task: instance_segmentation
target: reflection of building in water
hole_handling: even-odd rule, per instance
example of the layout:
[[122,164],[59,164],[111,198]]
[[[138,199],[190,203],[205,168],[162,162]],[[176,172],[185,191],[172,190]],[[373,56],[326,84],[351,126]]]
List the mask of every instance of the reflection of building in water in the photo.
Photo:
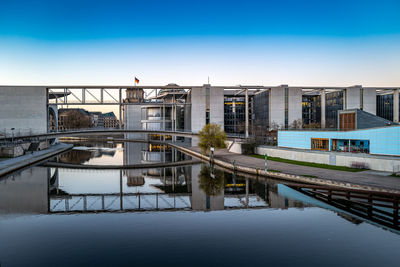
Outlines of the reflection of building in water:
[[82,146],[92,148],[90,147],[101,148],[117,148],[119,144],[112,141],[108,142],[103,141],[83,140],[70,139],[67,137],[58,139],[64,143],[70,143],[77,147]]
[[[172,162],[188,159],[189,157],[182,153],[166,145],[144,143],[132,142],[127,142],[123,144],[125,148],[124,153],[124,165]],[[124,170],[124,174],[127,176],[128,180],[132,180],[131,187],[136,183],[132,181],[138,181],[138,177],[146,177],[160,179],[163,185],[156,185],[161,190],[167,192],[175,192],[179,191],[186,192],[191,192],[186,188],[189,180],[190,180],[186,170],[189,166],[179,166],[177,167],[166,168],[136,169],[130,169]]]
[[284,209],[292,207],[301,208],[306,206],[300,201],[290,199],[278,193],[278,184],[268,180],[264,180],[261,182],[227,173],[219,170],[210,171],[210,167],[206,165],[197,165],[192,167],[192,194],[191,199],[192,205],[192,209],[197,210],[219,210],[229,208],[233,208],[241,206],[246,207],[266,207]]
[[268,192],[269,194],[269,198],[268,196],[270,206],[273,208],[285,209],[294,207],[297,208],[301,208],[311,206],[311,205],[295,199],[287,197],[283,192],[279,190],[279,187],[277,183],[273,183],[275,184],[269,184],[269,188]]
[[167,162],[175,162],[176,151],[175,149],[173,150],[170,146],[157,144],[147,144],[149,145],[145,146],[141,152],[142,156],[142,163],[148,163]]
[[57,183],[57,175],[54,171],[50,173],[50,169],[43,167],[32,167],[32,168],[16,173],[0,179],[0,212],[9,213],[48,213],[48,183],[49,179],[55,186]]
[[[217,190],[213,191],[214,195],[208,195],[201,187],[201,179],[207,177],[201,177],[201,173],[204,169],[205,165],[193,165],[191,170],[192,174],[192,187],[191,204],[193,210],[223,210],[225,206],[224,205],[224,185],[221,187],[216,186]],[[222,177],[217,177],[220,178]],[[222,182],[223,184],[223,179]]]
[[[141,152],[144,148],[146,145],[145,143],[131,142],[125,142],[124,145],[123,160],[123,164],[126,165],[133,165],[140,164],[142,163],[141,156]],[[138,177],[143,177],[142,172],[142,170],[138,169],[126,169],[122,171],[124,172],[124,173],[127,178],[129,184],[131,179],[133,180],[137,178]],[[134,185],[133,181],[130,186],[134,186]]]
[[145,184],[145,180],[144,177],[140,176],[136,177],[127,177],[127,186],[141,186]]

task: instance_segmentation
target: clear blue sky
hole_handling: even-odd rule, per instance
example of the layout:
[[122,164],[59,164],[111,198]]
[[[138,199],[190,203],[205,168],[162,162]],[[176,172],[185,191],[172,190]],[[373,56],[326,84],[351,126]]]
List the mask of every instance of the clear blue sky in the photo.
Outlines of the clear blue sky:
[[132,1],[74,1],[34,1],[0,0],[0,84],[132,84],[132,76],[137,76],[143,84],[165,84],[171,82],[190,85],[206,83],[208,75],[212,84],[256,84],[273,85],[277,84],[346,85],[358,84],[384,86],[400,86],[400,1],[304,0],[246,1],[224,0],[182,1],[154,0]]

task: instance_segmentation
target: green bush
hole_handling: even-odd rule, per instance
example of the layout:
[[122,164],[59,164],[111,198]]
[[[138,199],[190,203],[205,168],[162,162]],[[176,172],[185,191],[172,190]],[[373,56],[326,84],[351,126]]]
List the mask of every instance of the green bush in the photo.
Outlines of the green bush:
[[206,154],[210,152],[210,148],[214,146],[215,149],[226,148],[225,142],[226,140],[226,133],[222,130],[220,125],[214,124],[206,124],[199,133],[199,141],[198,146],[200,147],[202,154]]

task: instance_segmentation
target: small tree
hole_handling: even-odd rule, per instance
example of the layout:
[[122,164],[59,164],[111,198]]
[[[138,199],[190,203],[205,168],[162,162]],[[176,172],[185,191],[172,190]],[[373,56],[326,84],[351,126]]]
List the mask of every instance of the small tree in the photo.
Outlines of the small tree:
[[206,124],[199,133],[199,142],[198,144],[200,148],[202,153],[205,154],[209,153],[211,147],[213,147],[217,149],[226,147],[225,143],[226,139],[226,133],[222,130],[220,125],[214,124]]
[[301,129],[302,127],[302,119],[296,119],[298,120],[294,120],[291,125],[291,128],[294,129]]
[[92,124],[90,117],[84,114],[79,111],[75,110],[71,110],[67,112],[67,115],[64,120],[64,126],[67,130],[68,129],[89,128],[90,126],[91,128]]

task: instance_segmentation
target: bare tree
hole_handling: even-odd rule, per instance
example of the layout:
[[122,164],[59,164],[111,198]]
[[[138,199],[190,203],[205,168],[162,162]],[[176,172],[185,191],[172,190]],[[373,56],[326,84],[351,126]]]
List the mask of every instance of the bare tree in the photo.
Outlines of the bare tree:
[[75,110],[69,110],[71,111],[67,111],[64,121],[64,127],[67,129],[87,128],[91,127],[92,126],[92,122],[89,116],[82,113],[82,112]]
[[298,120],[294,120],[291,125],[291,128],[294,129],[301,129],[302,127],[302,119],[296,119]]

